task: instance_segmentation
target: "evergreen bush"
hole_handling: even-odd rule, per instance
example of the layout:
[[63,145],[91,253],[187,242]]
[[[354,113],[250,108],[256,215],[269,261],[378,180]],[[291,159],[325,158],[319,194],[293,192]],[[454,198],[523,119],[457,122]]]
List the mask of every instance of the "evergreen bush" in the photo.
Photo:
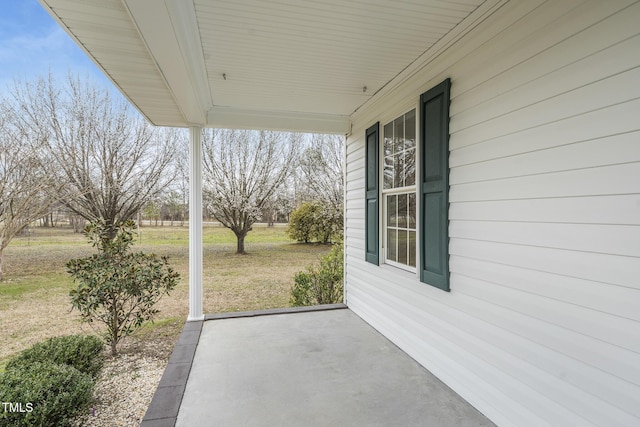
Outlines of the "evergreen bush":
[[317,205],[310,203],[304,203],[291,213],[287,232],[290,238],[299,242],[310,243],[313,239],[313,228],[315,213],[317,209]]
[[103,221],[93,222],[85,228],[85,234],[98,253],[88,257],[70,260],[67,264],[67,271],[79,285],[70,292],[72,307],[78,310],[85,321],[91,324],[96,321],[106,326],[105,340],[110,347],[112,356],[117,355],[117,345],[122,339],[141,327],[144,322],[152,319],[158,311],[155,306],[162,296],[170,293],[178,283],[179,274],[170,267],[166,257],[159,257],[154,254],[134,253],[130,249],[133,239],[134,221],[129,220],[116,224],[108,224]]
[[28,364],[18,364],[6,370],[4,374],[0,375],[0,395],[4,406],[0,410],[0,425],[20,427],[24,426],[59,427],[64,427],[72,425],[73,418],[88,408],[92,400],[94,382],[90,375],[81,372],[69,365],[49,362],[35,362]]
[[71,335],[52,338],[36,344],[20,353],[7,364],[7,370],[15,369],[20,366],[27,366],[34,363],[41,362],[47,362],[72,366],[79,371],[89,375],[93,378],[97,377],[104,363],[103,344],[102,340],[95,336],[91,336]]

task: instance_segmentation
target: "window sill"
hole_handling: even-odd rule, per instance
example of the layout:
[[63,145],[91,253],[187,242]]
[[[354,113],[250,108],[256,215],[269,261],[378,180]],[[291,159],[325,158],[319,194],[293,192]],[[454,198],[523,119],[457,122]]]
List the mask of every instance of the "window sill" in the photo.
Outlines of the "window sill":
[[398,266],[383,261],[380,265],[383,270],[387,271],[391,274],[402,276],[408,279],[415,279],[419,280],[417,269],[411,268],[411,269]]

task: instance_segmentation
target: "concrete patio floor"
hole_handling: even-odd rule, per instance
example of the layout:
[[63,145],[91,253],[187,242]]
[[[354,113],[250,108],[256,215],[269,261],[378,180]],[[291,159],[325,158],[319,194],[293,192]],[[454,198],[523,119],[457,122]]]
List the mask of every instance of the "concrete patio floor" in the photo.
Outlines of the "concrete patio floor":
[[[347,308],[341,305],[329,310],[292,312],[242,317],[209,316],[209,321],[188,323],[181,337],[142,426],[340,426],[493,426],[491,422],[430,373]],[[199,329],[189,323],[201,323]]]

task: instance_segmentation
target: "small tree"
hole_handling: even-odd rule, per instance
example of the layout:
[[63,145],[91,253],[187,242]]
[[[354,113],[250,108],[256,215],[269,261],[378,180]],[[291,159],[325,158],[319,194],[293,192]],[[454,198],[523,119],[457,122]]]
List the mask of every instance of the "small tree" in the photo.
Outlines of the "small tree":
[[154,306],[164,294],[169,294],[175,287],[180,275],[169,266],[166,257],[159,258],[154,254],[134,253],[130,251],[135,223],[131,220],[112,225],[99,221],[90,224],[84,229],[91,245],[97,248],[98,253],[88,257],[70,260],[67,264],[67,270],[78,284],[78,287],[70,292],[72,307],[79,310],[83,320],[91,324],[96,321],[106,326],[105,340],[110,346],[113,357],[117,354],[117,344],[141,326],[146,320],[151,320],[158,311]]

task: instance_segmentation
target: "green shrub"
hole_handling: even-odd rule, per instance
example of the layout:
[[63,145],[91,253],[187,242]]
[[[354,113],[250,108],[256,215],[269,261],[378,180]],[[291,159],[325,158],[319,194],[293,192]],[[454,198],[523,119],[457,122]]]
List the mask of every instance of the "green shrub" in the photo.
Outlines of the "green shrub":
[[343,215],[341,210],[339,211],[319,201],[313,201],[304,203],[291,213],[289,224],[287,231],[290,238],[304,243],[315,242],[327,243],[341,239],[342,235]]
[[313,235],[314,219],[318,206],[312,203],[304,203],[291,213],[287,232],[290,238],[300,242],[308,243],[312,241],[314,237]]
[[12,411],[5,403],[0,411],[0,425],[21,426],[52,426],[61,427],[70,426],[74,417],[89,406],[92,400],[94,383],[90,375],[81,372],[69,365],[46,362],[36,362],[29,364],[16,365],[0,376],[0,394],[3,402],[20,406]]
[[291,290],[290,302],[292,306],[303,306],[340,303],[343,301],[343,276],[344,272],[343,251],[343,244],[335,244],[329,254],[321,258],[319,269],[314,268],[310,268],[305,272],[297,272],[294,278],[294,284]]
[[28,365],[38,362],[47,362],[72,366],[79,371],[89,375],[93,378],[97,377],[103,365],[104,361],[103,349],[104,347],[102,340],[95,336],[87,336],[74,335],[51,338],[36,344],[25,350],[9,362],[6,369],[10,370],[22,365]]

